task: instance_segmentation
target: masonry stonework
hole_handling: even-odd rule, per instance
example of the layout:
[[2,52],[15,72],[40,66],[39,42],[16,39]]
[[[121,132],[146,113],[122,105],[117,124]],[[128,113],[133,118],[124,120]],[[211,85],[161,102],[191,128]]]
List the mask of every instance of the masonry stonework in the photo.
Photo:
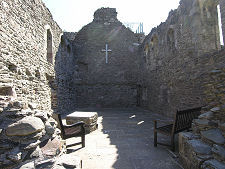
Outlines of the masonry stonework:
[[[137,105],[137,101],[138,89],[137,85],[138,73],[138,58],[137,54],[138,48],[138,40],[134,33],[128,29],[118,21],[116,9],[112,8],[100,8],[95,13],[93,22],[83,27],[77,34],[73,43],[75,56],[77,59],[78,73],[80,81],[75,80],[76,88],[77,106],[80,107],[132,107]],[[106,61],[106,53],[101,50],[106,49],[106,43],[111,52],[108,52],[108,61]]]
[[69,32],[64,32],[62,36],[61,37],[61,41],[59,51],[59,53],[56,57],[55,69],[57,88],[58,104],[57,111],[60,113],[68,113],[76,109],[77,107],[76,93],[74,81],[78,79],[78,74],[77,70],[78,70],[77,66],[75,64],[76,59],[74,56],[72,41],[73,41],[76,35],[75,33]]
[[[64,151],[60,135],[60,130],[56,129],[57,122],[52,117],[52,112],[57,109],[57,86],[55,82],[55,56],[59,54],[58,52],[61,39],[62,30],[53,19],[51,14],[41,0],[35,0],[31,1],[27,0],[22,1],[14,0],[1,0],[0,3],[0,76],[0,168],[10,168],[17,167],[28,160],[31,160],[29,164],[24,164],[38,168],[45,168],[43,160],[54,157]],[[54,143],[56,148],[53,148],[51,153],[47,152],[45,148]]]
[[[55,76],[54,67],[55,58],[54,57],[57,53],[60,41],[60,36],[62,32],[56,22],[53,22],[51,14],[41,1],[37,0],[32,2],[26,1],[22,3],[18,1],[13,1],[1,1],[1,36],[0,40],[1,44],[1,69],[0,76],[1,86],[4,85],[10,86],[15,89],[15,91],[19,100],[25,100],[36,103],[39,109],[51,110],[51,88],[49,84],[51,80]],[[51,43],[51,47],[47,46],[50,37]],[[47,59],[48,56],[53,58],[51,62]],[[51,48],[51,53],[47,53],[48,48]],[[51,37],[47,36],[49,32]]]
[[[181,133],[179,137],[179,151],[182,162],[186,168],[224,168],[225,158],[225,133],[224,126],[225,112],[224,108],[225,52],[221,47],[219,39],[219,31],[217,9],[217,5],[220,4],[223,32],[225,36],[225,0],[181,0],[178,8],[170,12],[167,20],[152,30],[146,37],[142,34],[135,34],[125,27],[117,18],[116,8],[102,8],[95,11],[93,21],[81,29],[78,33],[68,32],[63,32],[53,19],[51,14],[41,0],[0,0],[0,119],[0,168],[12,168],[21,165],[39,168],[52,168],[60,157],[54,158],[64,152],[64,143],[61,139],[60,132],[56,127],[57,123],[52,117],[53,112],[67,114],[81,107],[113,107],[134,107],[139,106],[171,117],[177,109],[185,109],[204,105],[203,111],[199,118],[194,120],[192,126],[193,132]],[[106,45],[110,50],[106,61]],[[47,151],[50,147],[51,152]]]
[[152,29],[150,33],[145,39],[141,47],[142,55],[142,63],[143,71],[142,84],[143,88],[146,88],[145,92],[147,92],[147,99],[142,100],[142,105],[149,108],[150,110],[160,112],[169,116],[171,116],[178,109],[183,109],[200,106],[204,104],[204,94],[202,88],[201,78],[203,71],[208,69],[208,65],[212,65],[217,62],[214,58],[208,57],[209,60],[206,59],[205,53],[211,53],[220,50],[217,9],[215,1],[181,0],[180,5],[176,10],[170,12],[167,20],[156,28]]
[[[225,132],[224,128],[225,122],[225,115],[224,111],[225,105],[224,84],[225,76],[224,65],[224,61],[221,61],[221,64],[214,67],[216,69],[210,70],[204,73],[208,74],[206,81],[204,89],[206,94],[205,101],[207,105],[203,110],[203,114],[200,115],[199,118],[194,120],[192,126],[193,132],[184,132],[179,134],[179,148],[180,158],[186,168],[198,169],[199,168],[225,168]],[[219,53],[222,55],[224,60],[224,50]]]

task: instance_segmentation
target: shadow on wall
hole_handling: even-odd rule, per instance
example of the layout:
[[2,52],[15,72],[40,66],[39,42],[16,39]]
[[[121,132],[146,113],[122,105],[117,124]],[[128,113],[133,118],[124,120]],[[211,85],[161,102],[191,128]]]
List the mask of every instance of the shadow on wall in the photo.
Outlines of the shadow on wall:
[[64,32],[64,33],[61,37],[61,41],[56,55],[55,64],[55,71],[56,73],[55,78],[55,82],[57,85],[57,90],[56,88],[57,94],[57,111],[62,114],[67,114],[74,111],[76,107],[76,94],[74,85],[74,80],[78,78],[77,75],[77,71],[76,66],[75,59],[73,56],[73,52],[72,43],[69,37],[75,36],[75,33],[70,33]]

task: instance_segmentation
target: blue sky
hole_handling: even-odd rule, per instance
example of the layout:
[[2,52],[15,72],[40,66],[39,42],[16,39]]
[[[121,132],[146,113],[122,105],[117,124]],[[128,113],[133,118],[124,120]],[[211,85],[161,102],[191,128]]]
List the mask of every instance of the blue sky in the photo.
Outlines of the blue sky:
[[83,26],[89,23],[93,20],[93,15],[95,11],[99,8],[104,7],[109,7],[116,8],[118,13],[118,19],[122,22],[144,22],[144,30],[145,34],[149,33],[153,27],[155,27],[166,20],[168,14],[171,9],[177,9],[180,0],[138,0],[134,1],[130,0],[43,0],[43,1],[52,13],[54,19],[60,26],[63,30],[72,32],[76,32],[80,30]]

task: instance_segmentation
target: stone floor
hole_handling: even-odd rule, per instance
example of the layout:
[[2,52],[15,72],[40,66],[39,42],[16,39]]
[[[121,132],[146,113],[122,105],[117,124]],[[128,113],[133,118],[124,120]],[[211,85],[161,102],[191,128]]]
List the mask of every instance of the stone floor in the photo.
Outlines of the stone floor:
[[[153,145],[153,120],[157,119],[161,119],[165,123],[169,120],[162,116],[155,114],[149,112],[141,109],[122,109],[118,110],[114,109],[103,109],[101,110],[96,110],[99,116],[98,121],[98,130],[86,135],[86,147],[82,149],[80,145],[72,147],[68,147],[68,152],[74,155],[78,155],[82,159],[83,169],[178,169],[182,168],[177,161],[176,153],[174,154],[170,151],[169,151],[167,147],[159,146],[156,149]],[[80,138],[72,138],[67,140],[67,145],[71,144],[77,141],[80,141]],[[169,138],[159,135],[159,140],[164,142],[168,142]]]

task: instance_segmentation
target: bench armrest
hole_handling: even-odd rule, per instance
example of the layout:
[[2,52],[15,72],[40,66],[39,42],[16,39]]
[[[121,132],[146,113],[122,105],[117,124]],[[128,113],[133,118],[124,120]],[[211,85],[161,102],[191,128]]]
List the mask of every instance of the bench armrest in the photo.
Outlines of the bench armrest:
[[155,121],[164,123],[169,124],[174,122],[174,120],[173,119],[169,119],[165,120],[157,119],[158,120],[153,120]]
[[[157,127],[158,122],[163,122],[164,124],[159,126],[162,126],[160,127],[170,125],[172,124],[173,126],[173,121],[159,120],[154,120],[154,129],[158,128]],[[165,122],[166,122],[167,123],[165,123]]]
[[79,122],[69,125],[63,125],[64,128],[69,128],[73,127],[82,126],[85,124],[82,120],[81,122]]

